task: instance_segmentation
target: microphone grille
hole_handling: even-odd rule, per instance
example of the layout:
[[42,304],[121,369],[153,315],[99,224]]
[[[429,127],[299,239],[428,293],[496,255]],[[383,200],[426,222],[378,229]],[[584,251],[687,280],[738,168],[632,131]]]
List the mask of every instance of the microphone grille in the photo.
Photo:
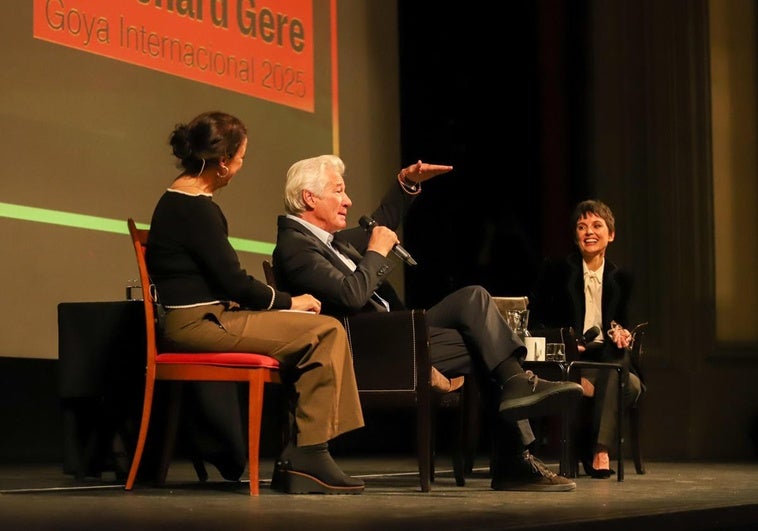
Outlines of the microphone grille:
[[374,220],[370,217],[366,215],[360,217],[359,223],[361,227],[365,230],[369,230],[373,228],[376,224],[375,220]]
[[585,341],[591,341],[595,339],[601,332],[600,328],[597,326],[593,326],[593,327],[589,329],[584,333],[584,337]]

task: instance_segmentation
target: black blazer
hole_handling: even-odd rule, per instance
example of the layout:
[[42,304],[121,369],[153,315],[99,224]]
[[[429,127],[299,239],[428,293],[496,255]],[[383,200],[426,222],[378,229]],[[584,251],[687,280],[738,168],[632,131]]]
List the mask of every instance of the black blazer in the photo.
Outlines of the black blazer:
[[[585,298],[582,259],[578,251],[559,261],[545,263],[539,282],[530,297],[530,328],[572,326],[579,336],[584,332]],[[603,288],[601,306],[604,342],[605,347],[600,353],[589,348],[584,357],[607,361],[617,361],[625,356],[624,350],[617,348],[607,334],[612,320],[631,330],[634,324],[630,322],[628,312],[633,283],[631,275],[609,260],[606,255],[602,284]]]
[[[370,235],[360,227],[350,228],[335,233],[332,245],[356,263],[357,268],[354,272],[330,249],[300,223],[285,216],[279,216],[277,222],[277,242],[273,254],[273,267],[278,289],[294,294],[310,293],[322,302],[322,313],[339,317],[365,311],[386,311],[385,307],[371,296],[375,291],[390,304],[390,310],[401,310],[405,307],[393,287],[386,281],[386,276],[400,263],[390,254],[387,258],[373,251],[366,252]],[[397,230],[413,200],[413,196],[403,193],[398,184],[394,184],[372,216],[378,224]]]

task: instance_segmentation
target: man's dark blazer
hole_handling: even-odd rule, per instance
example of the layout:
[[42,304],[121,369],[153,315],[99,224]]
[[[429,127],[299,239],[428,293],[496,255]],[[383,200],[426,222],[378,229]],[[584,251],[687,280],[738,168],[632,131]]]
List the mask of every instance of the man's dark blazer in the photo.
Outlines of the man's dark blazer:
[[[372,251],[366,251],[370,235],[360,227],[342,230],[334,234],[333,246],[357,264],[355,275],[346,264],[311,232],[298,222],[280,215],[277,222],[277,243],[272,257],[277,288],[295,295],[309,293],[322,301],[322,313],[336,317],[367,311],[385,311],[384,307],[371,296],[375,291],[390,304],[390,310],[399,310],[405,307],[392,286],[384,280],[399,262],[391,254],[387,257]],[[404,194],[398,184],[394,184],[372,215],[377,224],[397,230],[413,200],[413,196]]]
[[[581,256],[578,250],[559,262],[546,262],[534,293],[530,296],[530,327],[551,327],[572,326],[578,335],[583,333],[585,310],[584,276]],[[617,349],[607,334],[613,320],[630,330],[634,324],[629,321],[628,308],[632,290],[633,282],[630,274],[618,267],[606,257],[602,283],[602,296],[601,307],[603,324],[602,331],[606,348],[602,349],[602,353],[589,349],[583,357],[606,361],[616,361],[625,355],[622,349]]]

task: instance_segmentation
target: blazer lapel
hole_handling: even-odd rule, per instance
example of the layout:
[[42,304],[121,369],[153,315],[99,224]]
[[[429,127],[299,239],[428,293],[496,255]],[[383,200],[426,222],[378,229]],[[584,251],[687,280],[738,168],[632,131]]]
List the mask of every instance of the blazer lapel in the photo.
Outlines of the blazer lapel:
[[335,238],[332,241],[332,246],[338,251],[349,258],[357,264],[362,258],[360,254],[350,243],[339,240]]
[[[616,319],[619,306],[620,306],[620,290],[615,278],[616,266],[606,259],[606,265],[603,277],[603,286],[602,309],[604,323],[605,327],[610,328],[610,319]],[[622,323],[625,327],[628,323]]]
[[583,270],[581,266],[581,257],[578,262],[574,259],[569,261],[570,266],[570,270],[568,282],[568,289],[572,303],[574,328],[577,335],[581,335],[584,331],[582,329],[584,325],[585,304],[584,281]]

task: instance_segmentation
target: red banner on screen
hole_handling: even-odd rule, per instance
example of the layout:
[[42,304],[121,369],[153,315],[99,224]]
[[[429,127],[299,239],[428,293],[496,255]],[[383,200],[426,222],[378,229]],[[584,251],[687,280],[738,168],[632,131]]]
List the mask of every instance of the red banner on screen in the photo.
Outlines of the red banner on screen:
[[310,112],[314,111],[314,39],[312,0],[34,0],[34,37],[44,40],[230,90]]

